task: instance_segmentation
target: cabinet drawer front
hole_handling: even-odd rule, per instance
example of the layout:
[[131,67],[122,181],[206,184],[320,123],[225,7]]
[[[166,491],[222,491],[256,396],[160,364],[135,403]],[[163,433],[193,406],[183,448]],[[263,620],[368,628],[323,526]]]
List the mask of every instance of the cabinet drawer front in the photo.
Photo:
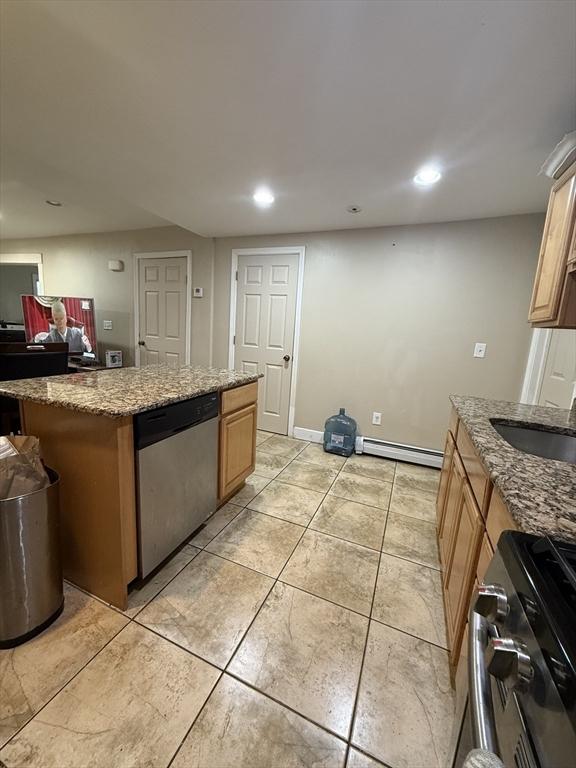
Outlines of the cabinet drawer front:
[[504,530],[517,530],[518,527],[515,522],[496,488],[494,488],[492,494],[486,522],[486,530],[493,549],[496,549],[499,537]]
[[484,518],[487,513],[491,484],[489,477],[480,460],[469,436],[464,426],[460,423],[457,439],[457,446],[468,477],[469,482],[477,504]]
[[238,387],[222,392],[221,401],[221,414],[225,415],[233,412],[253,403],[257,402],[258,394],[258,382],[252,382],[250,384]]

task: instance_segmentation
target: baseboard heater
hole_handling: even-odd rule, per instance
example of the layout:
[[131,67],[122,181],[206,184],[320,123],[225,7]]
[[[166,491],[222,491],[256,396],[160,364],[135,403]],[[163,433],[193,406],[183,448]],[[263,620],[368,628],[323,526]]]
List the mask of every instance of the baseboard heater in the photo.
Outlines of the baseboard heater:
[[443,453],[439,451],[401,444],[389,442],[378,439],[359,436],[356,440],[355,452],[378,456],[386,458],[434,467],[441,468],[443,459]]
[[[444,454],[440,451],[402,444],[394,443],[379,439],[360,436],[356,438],[355,453],[361,453],[433,467],[441,468]],[[323,435],[321,431],[298,427],[294,427],[292,437],[322,444]]]

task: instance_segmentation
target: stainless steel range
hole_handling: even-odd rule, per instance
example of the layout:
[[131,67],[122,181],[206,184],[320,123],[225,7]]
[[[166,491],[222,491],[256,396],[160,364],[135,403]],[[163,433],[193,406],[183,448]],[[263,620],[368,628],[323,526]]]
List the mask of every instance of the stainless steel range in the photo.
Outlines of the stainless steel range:
[[497,754],[507,768],[576,768],[576,546],[517,532],[505,532],[500,539],[497,550],[485,577],[485,583],[478,588],[470,613],[468,670],[469,698],[454,766],[460,768],[468,748],[479,747]]

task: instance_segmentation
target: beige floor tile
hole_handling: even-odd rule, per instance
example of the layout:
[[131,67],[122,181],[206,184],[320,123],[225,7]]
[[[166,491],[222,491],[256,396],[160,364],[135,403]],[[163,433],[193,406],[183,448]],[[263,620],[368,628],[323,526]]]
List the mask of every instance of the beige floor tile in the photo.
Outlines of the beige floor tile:
[[249,476],[244,485],[230,500],[230,502],[243,507],[247,505],[270,481],[270,478],[263,477],[254,473]]
[[443,647],[447,647],[443,603],[441,576],[437,570],[383,553],[381,558],[372,614],[372,618]]
[[261,444],[261,450],[266,453],[282,456],[290,460],[299,454],[308,444],[308,442],[282,435],[271,435],[265,442]]
[[380,554],[376,551],[308,529],[279,577],[282,581],[305,590],[319,597],[325,598],[345,607],[368,616],[370,612],[374,587],[377,575]]
[[395,472],[396,462],[384,458],[362,454],[361,455],[353,454],[346,460],[343,470],[346,473],[356,474],[378,480],[389,482],[393,482]]
[[255,473],[261,476],[271,479],[275,478],[288,464],[291,460],[291,457],[282,456],[264,452],[263,450],[257,449],[256,452],[256,460]]
[[440,476],[440,470],[429,467],[401,462],[397,462],[395,481],[398,485],[416,490],[427,491],[436,495]]
[[260,513],[245,509],[211,542],[206,546],[206,550],[273,577],[277,577],[290,556],[303,532],[303,527]]
[[256,445],[258,446],[260,445],[274,435],[271,433],[259,430],[257,431],[256,440]]
[[135,588],[129,593],[128,600],[128,607],[124,614],[133,619],[166,585],[172,579],[187,565],[200,550],[192,545],[187,545],[177,553],[151,578],[139,588]]
[[36,637],[13,649],[0,651],[0,747],[20,728],[102,648],[128,622],[124,616],[81,591],[69,585],[64,585],[65,605],[62,614],[50,627]]
[[304,461],[294,460],[281,474],[278,478],[279,480],[323,493],[328,490],[336,477],[337,472],[329,468],[316,465]]
[[323,445],[319,444],[310,444],[299,454],[299,460],[305,461],[314,464],[331,469],[340,470],[346,461],[346,458],[324,451]]
[[454,714],[454,699],[449,679],[448,654],[442,649],[377,622],[371,622],[353,732],[353,743],[394,768],[413,768],[417,767],[446,768]]
[[190,540],[190,544],[202,548],[207,544],[241,511],[242,507],[231,502],[228,502],[219,509],[206,521],[205,525],[201,530],[194,538]]
[[226,665],[273,584],[271,578],[203,551],[138,615],[138,621],[208,661],[222,668]]
[[345,743],[280,705],[227,675],[223,675],[216,688],[184,742],[171,768],[295,768],[342,768],[345,755]]
[[172,757],[217,680],[219,673],[215,668],[134,623],[130,623],[0,752],[0,758],[8,768],[79,768],[84,765],[93,768],[122,768],[130,766],[166,766]]
[[327,495],[310,524],[310,528],[334,535],[354,543],[380,550],[387,516],[387,512],[380,508],[372,507],[335,496]]
[[346,768],[385,768],[381,763],[366,755],[353,748],[350,748],[346,765]]
[[323,499],[325,494],[274,480],[248,504],[248,508],[262,512],[301,525],[306,526],[311,520]]
[[395,483],[393,487],[389,510],[391,512],[408,516],[435,523],[436,519],[436,494],[434,493],[407,486],[400,485]]
[[389,513],[382,548],[385,553],[399,556],[430,567],[440,569],[436,535],[436,528],[434,524],[411,517]]
[[343,498],[387,510],[388,508],[392,486],[391,483],[381,481],[359,475],[355,475],[347,473],[341,473],[330,490],[330,494]]
[[277,583],[240,646],[229,667],[231,672],[241,678],[319,724],[342,736],[347,736],[353,709],[368,622],[362,616],[281,583]]

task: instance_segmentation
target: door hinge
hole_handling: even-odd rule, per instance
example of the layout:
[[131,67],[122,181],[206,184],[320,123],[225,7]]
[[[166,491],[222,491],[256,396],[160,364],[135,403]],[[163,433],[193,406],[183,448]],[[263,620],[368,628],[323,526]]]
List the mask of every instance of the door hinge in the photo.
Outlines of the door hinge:
[[238,281],[238,270],[236,270],[235,275],[235,280]]
[[236,335],[234,335],[233,339],[233,343],[235,346],[236,340]]

